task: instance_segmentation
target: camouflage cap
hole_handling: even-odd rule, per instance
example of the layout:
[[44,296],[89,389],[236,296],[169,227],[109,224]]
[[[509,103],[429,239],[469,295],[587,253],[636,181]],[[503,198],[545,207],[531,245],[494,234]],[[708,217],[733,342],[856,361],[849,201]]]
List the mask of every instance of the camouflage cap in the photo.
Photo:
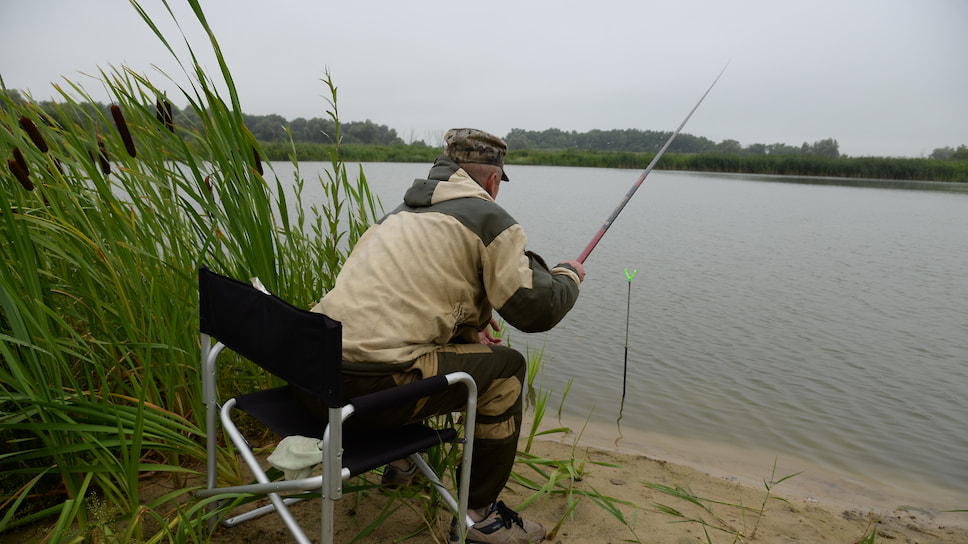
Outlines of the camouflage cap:
[[445,135],[446,149],[446,155],[456,162],[487,164],[498,166],[502,169],[502,180],[508,181],[507,173],[503,171],[504,161],[507,151],[507,144],[497,136],[480,130],[468,128],[450,129]]

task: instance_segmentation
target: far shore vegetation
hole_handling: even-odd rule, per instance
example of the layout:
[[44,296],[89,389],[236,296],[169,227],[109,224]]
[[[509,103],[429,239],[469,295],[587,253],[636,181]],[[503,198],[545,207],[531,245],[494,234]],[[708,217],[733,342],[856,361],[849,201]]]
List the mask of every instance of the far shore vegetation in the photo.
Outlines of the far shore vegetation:
[[[927,181],[968,183],[968,160],[946,160],[927,158],[853,157],[831,157],[807,154],[773,155],[747,155],[714,153],[677,153],[667,152],[656,165],[657,170],[753,174],[908,181]],[[592,150],[537,150],[510,150],[506,164],[638,169],[645,169],[655,156],[653,152],[598,151]],[[340,151],[344,160],[351,162],[412,162],[431,163],[443,148],[402,144],[392,145],[342,144]],[[290,160],[294,151],[300,161],[326,161],[331,149],[331,145],[304,143],[289,144],[275,143],[262,143],[268,160],[279,161]]]
[[[797,146],[780,143],[743,145],[735,140],[714,141],[682,132],[655,167],[660,170],[907,181],[968,182],[968,146],[936,148],[928,157],[914,158],[863,156],[852,157],[840,153],[838,141],[830,138]],[[504,137],[510,147],[507,164],[611,168],[645,169],[671,135],[671,131],[636,130],[594,130],[582,133],[550,129],[539,131],[513,130]],[[332,136],[335,132],[333,120],[320,118],[288,120],[279,115],[243,115],[245,126],[261,145],[266,161],[329,161],[335,147]],[[406,141],[394,130],[369,120],[361,122],[342,122],[340,129],[340,152],[343,160],[355,162],[431,162],[442,150],[443,134],[426,135],[422,140],[412,136]],[[172,115],[174,124],[202,131],[206,128],[194,109],[173,107]],[[94,102],[80,105],[82,110],[109,112],[109,106]],[[40,108],[50,114],[62,107],[52,102],[40,102]],[[15,89],[11,94],[15,102],[21,98]]]

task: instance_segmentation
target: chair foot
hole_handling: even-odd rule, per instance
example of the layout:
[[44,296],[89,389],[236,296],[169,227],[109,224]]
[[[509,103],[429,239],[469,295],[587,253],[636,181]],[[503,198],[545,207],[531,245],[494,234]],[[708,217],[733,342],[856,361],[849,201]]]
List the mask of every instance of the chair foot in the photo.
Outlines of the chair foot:
[[[225,527],[234,527],[244,522],[259,518],[271,513],[273,513],[277,510],[275,504],[269,504],[232,517],[227,518],[221,521],[221,525]],[[283,503],[288,506],[309,499],[303,498],[288,498],[283,500]]]

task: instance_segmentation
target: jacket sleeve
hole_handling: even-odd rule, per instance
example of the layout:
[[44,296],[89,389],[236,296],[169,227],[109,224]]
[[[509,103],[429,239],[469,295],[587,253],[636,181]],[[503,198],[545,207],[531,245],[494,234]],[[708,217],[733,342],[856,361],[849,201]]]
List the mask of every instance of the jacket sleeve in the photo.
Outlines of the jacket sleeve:
[[550,269],[541,257],[531,252],[525,252],[519,257],[526,260],[530,279],[516,288],[506,302],[495,307],[504,319],[514,327],[524,332],[542,332],[552,328],[560,321],[574,305],[578,298],[580,281],[576,272],[571,266],[562,264]]

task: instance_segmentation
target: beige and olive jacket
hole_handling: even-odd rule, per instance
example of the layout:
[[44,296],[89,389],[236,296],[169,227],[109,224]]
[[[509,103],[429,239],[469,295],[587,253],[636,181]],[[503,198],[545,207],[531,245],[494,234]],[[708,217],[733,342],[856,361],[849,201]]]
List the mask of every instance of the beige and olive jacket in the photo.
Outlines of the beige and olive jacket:
[[492,199],[488,193],[454,162],[442,155],[436,160],[427,179],[416,179],[405,195],[403,203],[371,227],[358,241],[338,276],[334,287],[313,309],[343,323],[343,358],[350,363],[405,363],[449,343],[478,342],[477,334],[489,323],[493,307],[512,326],[527,333],[548,330],[563,318],[578,298],[580,281],[572,266],[560,264],[550,270],[540,257],[526,250],[527,238],[521,226]]

